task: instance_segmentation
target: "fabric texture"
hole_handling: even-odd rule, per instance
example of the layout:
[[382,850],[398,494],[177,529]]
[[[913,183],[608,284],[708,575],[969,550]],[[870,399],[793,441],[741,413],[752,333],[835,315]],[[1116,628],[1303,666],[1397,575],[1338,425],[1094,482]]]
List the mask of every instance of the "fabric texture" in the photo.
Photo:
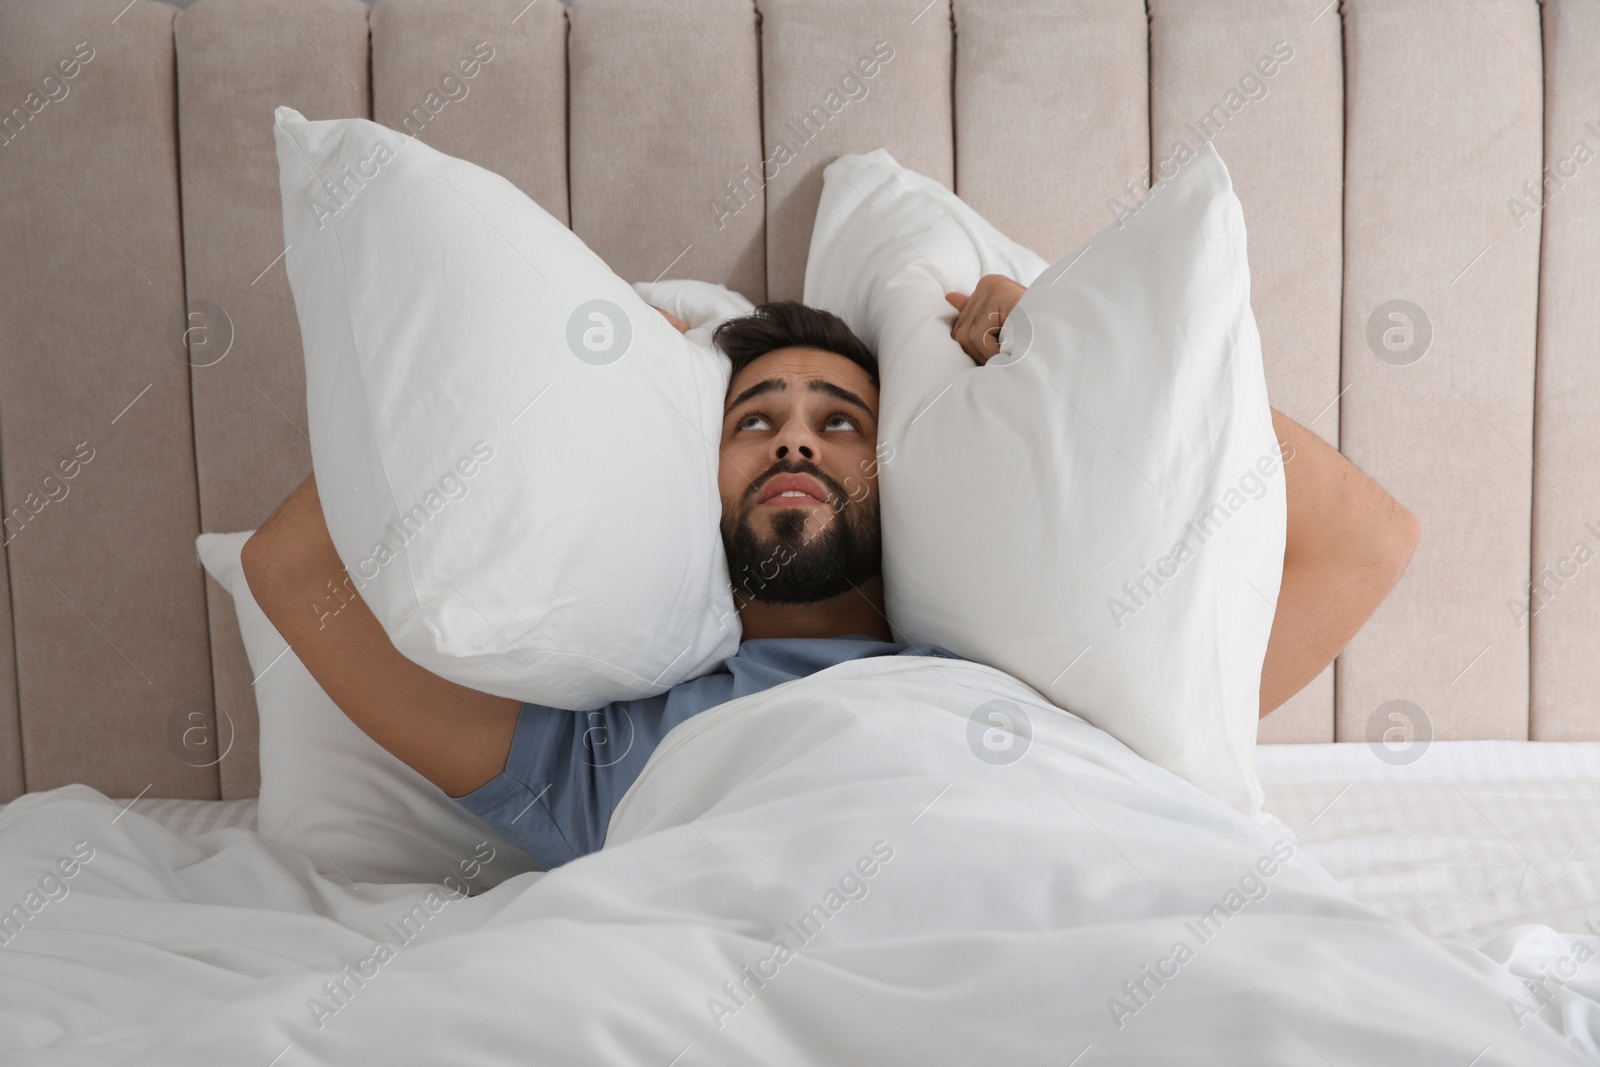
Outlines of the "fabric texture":
[[[1259,715],[1260,676],[1283,567],[1287,499],[1253,316],[1242,213],[1223,160],[1208,142],[1173,165],[1136,209],[1051,265],[1006,237],[940,183],[901,166],[884,150],[842,157],[828,168],[807,270],[807,302],[837,312],[879,355],[883,385],[879,439],[886,609],[901,641],[936,644],[1011,673],[1147,757],[1252,816],[1262,800],[1252,765]],[[949,290],[968,292],[987,273],[1003,273],[1029,286],[1000,332],[1000,353],[979,367],[950,336]]]
[[[1151,103],[1190,88],[1188,82],[1149,78],[1150,16],[1142,0],[1075,0],[1066,6],[1053,0],[951,0],[951,16],[955,26],[953,86],[955,103],[953,122],[956,182],[951,187],[997,229],[1052,262],[1100,229],[1147,187],[1151,142],[1149,123]],[[911,161],[902,137],[879,142],[916,171],[944,180],[939,172]],[[1019,135],[1047,128],[1051,136]],[[1158,95],[1150,92],[1152,80],[1165,88]]]
[[173,757],[166,742],[167,725],[183,707],[210,702],[204,585],[190,551],[197,505],[189,369],[172,347],[170,327],[185,301],[173,46],[174,8],[139,4],[115,24],[89,0],[57,5],[0,3],[0,182],[12,195],[0,198],[0,494],[9,600],[11,644],[0,661],[0,788],[46,789],[87,778],[118,794],[218,795],[218,767],[196,767]]
[[[372,117],[379,124],[418,138],[437,149],[499,174],[567,225],[569,190],[565,156],[567,16],[562,6],[540,4],[507,14],[490,0],[389,0],[369,7]],[[515,17],[513,32],[506,32],[509,17]],[[344,112],[345,116],[366,114],[360,109]]]
[[[199,522],[181,538],[188,545],[197,532],[247,530],[260,524],[311,471],[311,451],[306,437],[304,365],[292,297],[282,266],[284,243],[271,127],[261,120],[282,102],[316,118],[370,114],[368,5],[355,0],[237,0],[191,5],[176,13],[172,28],[179,134],[177,142],[185,296],[168,309],[164,335],[140,342],[187,364],[198,497],[181,506]],[[207,582],[206,595],[217,733],[231,727],[231,752],[216,767],[223,797],[255,797],[259,774],[255,693],[227,590]]]
[[136,810],[138,814],[181,836],[192,837],[219,829],[241,828],[251,830],[257,830],[257,799],[205,800],[186,798],[163,798],[135,797],[118,799],[112,801],[127,813]]
[[602,847],[613,811],[660,743],[674,727],[711,708],[849,661],[875,656],[908,655],[961,658],[935,646],[911,647],[858,635],[829,638],[786,638],[746,640],[716,671],[678,684],[665,694],[611,703],[602,708],[580,713],[524,703],[503,773],[457,801],[530,855],[546,871]]
[[1294,831],[1298,845],[1314,856],[1356,899],[1431,936],[1473,945],[1527,923],[1592,936],[1600,932],[1594,909],[1600,887],[1600,742],[1438,741],[1417,750],[1383,753],[1403,762],[1387,762],[1365,744],[1261,745],[1256,762],[1266,795],[1265,808]]
[[258,828],[257,820],[258,798],[243,798],[218,801],[196,800],[181,798],[147,798],[122,801],[129,810],[137,808],[140,814],[182,836],[192,837],[218,829],[239,828],[254,830]]
[[[1545,66],[1544,137],[1551,181],[1546,198],[1520,196],[1513,203],[1519,238],[1531,242],[1537,233],[1541,250],[1539,328],[1531,457],[1539,464],[1532,482],[1532,565],[1496,630],[1507,637],[1525,629],[1531,646],[1529,738],[1536,741],[1572,741],[1600,737],[1600,673],[1594,653],[1600,621],[1600,586],[1588,565],[1600,556],[1600,433],[1600,361],[1595,360],[1595,338],[1600,336],[1600,304],[1593,287],[1600,256],[1600,182],[1589,182],[1600,147],[1600,116],[1592,103],[1600,97],[1600,6],[1578,0],[1547,0],[1541,7]],[[1500,736],[1518,726],[1514,702],[1509,716],[1480,717],[1473,736]],[[1512,674],[1501,684],[1510,693],[1516,681]]]
[[[1592,467],[1575,482],[1567,472],[1536,474],[1543,461],[1533,450],[1535,358],[1539,309],[1539,230],[1555,219],[1519,226],[1511,201],[1542,203],[1541,174],[1572,148],[1542,135],[1543,96],[1549,81],[1539,70],[1541,5],[1512,0],[1491,0],[1463,21],[1450,8],[1418,0],[1349,0],[1341,5],[1345,48],[1344,287],[1340,447],[1346,457],[1419,516],[1423,533],[1401,582],[1340,655],[1335,741],[1366,741],[1388,702],[1404,698],[1430,716],[1437,739],[1528,739],[1529,634],[1510,609],[1530,583],[1530,511],[1535,485],[1594,500]],[[1568,357],[1592,366],[1593,336],[1587,329]],[[1594,656],[1584,653],[1569,661],[1592,679]],[[1437,119],[1420,128],[1413,119],[1424,113]],[[1557,528],[1562,541],[1584,534]],[[1588,522],[1594,508],[1575,508]],[[1594,648],[1593,637],[1571,647]]]
[[[552,71],[559,78],[565,66],[568,107],[565,117],[567,139],[554,145],[553,160],[565,160],[570,182],[571,229],[620,276],[639,279],[708,278],[758,300],[766,299],[767,211],[762,125],[762,47],[758,25],[771,15],[764,4],[759,14],[747,0],[696,0],[691,8],[617,0],[588,0],[572,5],[540,4],[528,10],[529,19],[543,7],[565,12],[570,26],[564,56],[555,56]],[[483,0],[487,19],[499,26],[508,17],[496,0]],[[456,18],[445,8],[440,20]]]
[[958,109],[952,94],[955,33],[947,10],[935,5],[908,14],[899,8],[850,0],[763,0],[759,7],[761,58],[757,98],[761,105],[763,142],[760,175],[766,222],[764,254],[767,300],[802,299],[806,267],[803,254],[813,229],[826,169],[839,155],[889,144],[906,164],[946,182],[955,180],[954,121]]

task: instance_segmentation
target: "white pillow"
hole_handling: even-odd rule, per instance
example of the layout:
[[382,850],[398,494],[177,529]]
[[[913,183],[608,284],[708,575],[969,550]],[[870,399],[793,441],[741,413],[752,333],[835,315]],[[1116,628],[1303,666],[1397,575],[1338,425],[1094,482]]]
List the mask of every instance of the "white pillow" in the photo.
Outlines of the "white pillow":
[[[1253,766],[1261,670],[1282,572],[1286,499],[1250,296],[1243,216],[1224,164],[1207,143],[1132,214],[1107,227],[1053,266],[1003,236],[947,188],[901,166],[884,150],[842,157],[827,167],[805,280],[805,301],[838,313],[879,354],[882,384],[880,488],[887,612],[905,641],[934,643],[1009,672],[1145,756],[1247,814],[1259,815],[1262,793]],[[948,335],[956,315],[942,294],[970,290],[985,273],[1005,273],[1030,286],[1002,330],[1000,354],[978,368]]]
[[449,876],[486,889],[513,875],[536,869],[531,859],[366,735],[348,719],[316,681],[259,608],[245,580],[240,564],[240,550],[253,531],[199,534],[196,553],[207,572],[230,592],[253,676],[260,725],[258,829],[262,835],[304,853],[326,876],[360,882],[402,883],[441,882]]
[[[633,288],[648,305],[660,308],[687,322],[691,327],[684,336],[690,342],[720,354],[711,340],[715,330],[724,320],[752,313],[754,304],[746,297],[717,283],[685,279],[670,279],[664,281],[634,283]],[[717,397],[719,409],[724,400],[730,375],[726,357],[722,355],[723,367],[720,383],[723,393]]]
[[719,352],[682,336],[563,225],[500,176],[361,118],[309,122],[291,108],[275,111],[287,268],[301,327],[314,469],[332,541],[361,593],[400,652],[443,677],[485,692],[567,709],[593,709],[613,700],[652,695],[713,668],[736,650],[740,637],[719,529],[718,442],[729,364]]

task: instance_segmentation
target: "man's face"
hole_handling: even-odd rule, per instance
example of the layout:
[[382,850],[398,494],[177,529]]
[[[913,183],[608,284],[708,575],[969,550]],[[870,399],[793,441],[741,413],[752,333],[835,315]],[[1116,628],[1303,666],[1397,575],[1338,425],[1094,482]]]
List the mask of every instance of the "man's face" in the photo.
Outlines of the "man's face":
[[880,573],[880,536],[876,473],[878,392],[865,369],[842,356],[813,348],[795,347],[773,351],[747,364],[730,382],[722,431],[719,488],[723,504],[722,533],[734,589],[740,596],[775,604],[805,604],[833,597]]

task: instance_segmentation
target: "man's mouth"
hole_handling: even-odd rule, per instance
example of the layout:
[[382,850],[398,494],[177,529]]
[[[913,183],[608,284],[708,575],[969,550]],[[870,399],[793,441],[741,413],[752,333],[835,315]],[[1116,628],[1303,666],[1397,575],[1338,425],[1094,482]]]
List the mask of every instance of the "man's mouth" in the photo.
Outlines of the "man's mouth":
[[759,495],[758,503],[775,507],[809,507],[828,503],[829,492],[817,479],[809,475],[794,473],[776,475],[764,485]]

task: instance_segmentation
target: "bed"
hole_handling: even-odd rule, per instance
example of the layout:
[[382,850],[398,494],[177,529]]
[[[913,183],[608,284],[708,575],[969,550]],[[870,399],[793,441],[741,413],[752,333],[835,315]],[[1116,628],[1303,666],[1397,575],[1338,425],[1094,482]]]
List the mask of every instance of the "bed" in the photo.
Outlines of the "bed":
[[[991,924],[954,950],[970,974],[931,999],[1012,1021],[1029,1005],[1055,1029],[968,1028],[946,1046],[907,976],[934,965],[845,912],[828,964],[858,983],[832,986],[816,954],[782,971],[797,1000],[718,993],[753,958],[712,915],[691,947],[683,900],[630,888],[585,914],[591,883],[526,876],[427,910],[428,885],[344,883],[254,834],[259,782],[255,685],[228,593],[196,563],[195,535],[256,527],[311,468],[298,330],[287,280],[269,114],[282,103],[317,118],[363,114],[507,176],[630,279],[709,278],[757,300],[799,296],[824,165],[882,144],[1052,259],[1129,209],[1177,140],[1214,140],[1234,173],[1250,233],[1253,294],[1273,404],[1325,437],[1419,514],[1425,538],[1405,581],[1333,667],[1261,725],[1257,762],[1282,833],[1331,879],[1294,890],[1368,932],[1412,931],[1504,994],[1494,1006],[1535,1063],[1593,1060],[1600,977],[1580,954],[1600,915],[1590,842],[1600,838],[1600,585],[1587,574],[1600,481],[1594,253],[1600,246],[1600,186],[1586,167],[1599,88],[1600,9],[1586,0],[1148,2],[721,0],[646,5],[610,0],[199,0],[194,5],[0,0],[0,232],[0,498],[7,563],[0,576],[0,908],[22,901],[62,861],[107,880],[51,900],[0,948],[1,1037],[43,1062],[354,1062],[737,1062],[745,1052],[790,1062],[966,1062],[1005,1048],[1024,1061],[1165,1063],[1206,1020],[1179,985],[1143,1004],[1118,990],[1137,960],[1082,998],[1093,1018],[1038,995],[1053,963]],[[1237,1003],[1271,1034],[1262,1062],[1340,1062],[1335,1024],[1309,996],[1283,1003],[1269,983]],[[685,814],[641,788],[629,832],[701,841],[681,877],[718,893],[746,884]],[[748,1047],[678,1034],[666,1000],[637,1015],[587,1012],[583,989],[648,998],[678,983],[695,995],[677,1005],[721,1036],[744,1025]],[[564,986],[535,975],[504,1002],[487,975],[516,973],[511,944],[579,955],[594,955]],[[801,896],[832,884],[879,840],[868,834],[852,852],[785,872]],[[894,43],[880,75],[836,111],[821,103],[877,41]],[[1386,750],[1387,709],[1400,699],[1423,712],[1427,736],[1408,757]],[[834,1034],[807,1029],[804,987],[859,1005]],[[1014,936],[1055,929],[1015,886],[996,886],[986,913],[1020,909]],[[1075,735],[1064,721],[1060,757],[1143,774]],[[797,131],[804,151],[770,175],[757,168],[781,130]],[[963,838],[955,789],[915,822]],[[1081,897],[1100,904],[1147,882],[1128,868]],[[471,82],[441,80],[485,41],[494,53]],[[429,944],[383,932],[422,905]],[[51,989],[21,964],[48,933]],[[1458,1062],[1519,1062],[1487,1037]],[[383,938],[407,945],[394,967],[371,958]],[[913,915],[922,904],[879,882],[872,890]],[[70,851],[92,825],[99,850],[87,865]],[[844,720],[817,743],[843,744],[861,725]],[[391,981],[393,997],[361,995],[373,973]],[[672,972],[664,946],[702,956]],[[553,1045],[538,1026],[580,1020]],[[980,928],[975,900],[952,924]],[[203,749],[174,740],[200,722]],[[1008,986],[1021,959],[1037,980]]]

